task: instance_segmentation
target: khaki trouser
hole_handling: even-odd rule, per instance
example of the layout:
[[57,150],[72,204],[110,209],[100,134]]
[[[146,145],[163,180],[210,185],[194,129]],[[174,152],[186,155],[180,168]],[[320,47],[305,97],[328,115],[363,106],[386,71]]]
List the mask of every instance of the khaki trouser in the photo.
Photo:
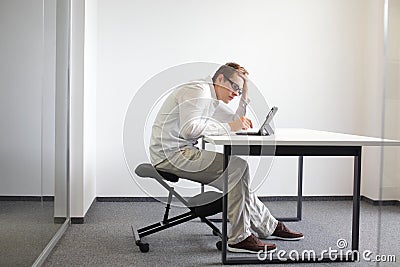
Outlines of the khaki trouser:
[[[248,162],[239,157],[231,156],[228,167],[228,218],[231,225],[228,242],[230,244],[235,244],[241,242],[254,232],[260,237],[267,237],[273,233],[277,224],[277,220],[273,217],[268,209],[258,198],[254,193],[250,192],[250,179]],[[182,150],[155,166],[158,170],[172,173],[180,177],[212,186],[222,191],[223,189],[223,154],[205,150],[201,150],[194,148],[188,148]]]

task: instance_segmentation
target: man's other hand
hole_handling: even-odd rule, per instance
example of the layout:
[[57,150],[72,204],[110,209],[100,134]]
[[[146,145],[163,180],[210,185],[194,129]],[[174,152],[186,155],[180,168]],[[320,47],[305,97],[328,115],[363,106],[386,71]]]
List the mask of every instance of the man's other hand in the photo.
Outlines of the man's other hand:
[[229,123],[230,126],[232,131],[246,130],[247,129],[252,128],[252,123],[250,119],[244,116],[241,116],[240,118],[236,120]]

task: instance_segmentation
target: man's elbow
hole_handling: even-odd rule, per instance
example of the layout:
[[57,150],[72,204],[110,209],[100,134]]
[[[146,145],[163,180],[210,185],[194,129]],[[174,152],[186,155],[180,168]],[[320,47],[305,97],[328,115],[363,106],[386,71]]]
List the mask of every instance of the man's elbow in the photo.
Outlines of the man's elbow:
[[201,131],[198,129],[196,129],[195,125],[191,124],[188,124],[181,128],[180,135],[182,138],[187,140],[192,139],[196,139],[201,135]]

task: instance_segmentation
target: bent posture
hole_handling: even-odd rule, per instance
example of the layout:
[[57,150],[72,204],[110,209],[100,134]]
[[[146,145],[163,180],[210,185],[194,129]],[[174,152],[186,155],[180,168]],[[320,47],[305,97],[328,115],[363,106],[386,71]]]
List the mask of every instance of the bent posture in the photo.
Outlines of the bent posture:
[[[247,70],[235,63],[227,63],[219,68],[211,79],[198,80],[179,86],[168,96],[157,115],[153,126],[150,147],[150,154],[152,163],[158,170],[171,173],[183,178],[212,186],[223,190],[223,154],[205,150],[200,150],[195,146],[199,138],[205,135],[222,135],[234,131],[251,128],[253,123],[245,115],[248,101]],[[304,238],[303,234],[290,231],[282,222],[278,222],[271,214],[267,207],[262,203],[254,193],[250,192],[250,179],[248,163],[243,158],[232,156],[228,168],[228,218],[231,225],[228,237],[228,250],[234,252],[243,252],[256,253],[261,250],[266,251],[272,251],[276,249],[275,245],[261,241],[260,239],[298,240]],[[233,112],[225,105],[237,96],[241,96],[237,111]]]

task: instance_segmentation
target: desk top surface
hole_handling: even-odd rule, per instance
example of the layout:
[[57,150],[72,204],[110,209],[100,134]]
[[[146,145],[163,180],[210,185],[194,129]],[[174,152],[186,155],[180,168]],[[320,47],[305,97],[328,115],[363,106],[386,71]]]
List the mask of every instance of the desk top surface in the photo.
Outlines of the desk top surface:
[[396,140],[384,139],[372,137],[346,134],[333,132],[306,129],[294,128],[279,128],[275,130],[275,135],[271,136],[258,136],[234,135],[236,134],[221,136],[205,136],[204,141],[217,145],[292,145],[334,146],[400,146],[400,141]]

